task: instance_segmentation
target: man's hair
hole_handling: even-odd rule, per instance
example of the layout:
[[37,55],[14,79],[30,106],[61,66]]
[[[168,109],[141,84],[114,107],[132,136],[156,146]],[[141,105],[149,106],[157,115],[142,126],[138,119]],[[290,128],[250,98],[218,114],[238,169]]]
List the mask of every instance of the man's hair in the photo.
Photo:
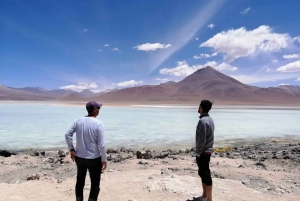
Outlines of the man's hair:
[[212,107],[212,103],[213,104],[211,101],[207,100],[202,100],[200,104],[200,106],[201,106],[204,113],[208,113]]

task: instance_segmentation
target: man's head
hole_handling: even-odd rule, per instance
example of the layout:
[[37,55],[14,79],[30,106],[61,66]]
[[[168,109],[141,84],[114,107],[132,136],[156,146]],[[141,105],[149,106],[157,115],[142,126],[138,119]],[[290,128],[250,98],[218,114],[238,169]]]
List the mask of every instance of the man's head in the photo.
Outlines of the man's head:
[[98,116],[99,112],[100,109],[102,105],[101,102],[99,105],[98,103],[94,101],[91,101],[87,103],[86,106],[87,111],[90,117],[91,116],[96,116],[94,117]]
[[207,113],[209,112],[211,108],[213,103],[211,101],[207,100],[202,100],[199,107],[198,112],[198,113],[203,114],[203,113]]

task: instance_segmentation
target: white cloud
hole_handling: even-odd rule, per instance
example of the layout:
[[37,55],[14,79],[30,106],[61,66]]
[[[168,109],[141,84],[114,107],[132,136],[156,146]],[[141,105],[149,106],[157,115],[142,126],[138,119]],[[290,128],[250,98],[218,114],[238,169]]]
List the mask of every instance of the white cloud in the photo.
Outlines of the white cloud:
[[111,45],[109,44],[105,44],[104,47],[109,47]]
[[84,32],[88,32],[88,29],[84,29]]
[[243,83],[248,84],[259,83],[270,82],[274,82],[282,80],[293,79],[298,76],[293,74],[284,74],[280,73],[274,74],[269,73],[265,75],[258,74],[254,74],[250,75],[249,74],[245,75],[230,75],[230,77],[231,77],[238,80]]
[[270,72],[271,70],[272,69],[268,68],[267,67],[266,72]]
[[195,59],[197,59],[208,58],[213,57],[218,55],[218,53],[216,52],[212,54],[207,54],[203,53],[199,54],[199,56],[196,55],[192,57]]
[[62,89],[71,90],[76,92],[80,92],[86,89],[94,89],[98,88],[98,86],[96,82],[89,83],[85,83],[81,82],[81,83],[76,84],[78,85],[73,85],[63,86],[59,88]]
[[298,37],[294,37],[293,40],[294,41],[298,41],[300,44],[300,36],[296,36]]
[[286,84],[282,83],[282,84],[277,85],[274,87],[283,86],[289,86],[291,84]]
[[237,67],[234,67],[229,64],[224,62],[220,64],[216,64],[218,63],[214,61],[210,61],[202,65],[195,65],[189,66],[189,64],[185,61],[178,61],[175,68],[164,68],[160,70],[160,74],[178,76],[186,76],[190,75],[199,69],[209,66],[221,71],[222,70],[234,71],[237,70]]
[[234,30],[230,30],[219,33],[200,45],[200,47],[209,47],[213,48],[216,52],[220,53],[224,53],[224,58],[227,62],[231,62],[238,58],[248,56],[255,53],[256,51],[273,52],[277,52],[284,48],[288,47],[288,43],[291,39],[288,34],[283,34],[273,33],[271,27],[263,25],[253,30],[247,31],[244,27]]
[[300,77],[296,79],[296,81],[300,81]]
[[280,67],[276,69],[276,71],[283,72],[296,72],[300,71],[300,59],[299,61],[293,62],[286,65]]
[[133,47],[133,49],[136,49],[140,51],[154,51],[158,49],[166,49],[172,46],[170,45],[172,44],[168,44],[154,43],[147,43]]
[[114,49],[111,50],[113,51],[119,51],[119,49],[118,48],[114,48]]
[[215,25],[214,24],[210,24],[206,26],[209,27],[211,29],[213,29]]
[[283,58],[288,59],[295,59],[300,58],[300,54],[291,54],[289,55],[283,55]]
[[280,62],[276,59],[272,60],[273,63],[277,63]]
[[170,81],[168,78],[156,78],[156,80],[162,82],[160,83],[164,83]]
[[114,86],[121,87],[130,87],[138,85],[140,85],[144,82],[143,81],[139,81],[131,80],[130,81],[126,81],[118,83],[113,84]]
[[198,40],[200,39],[196,37],[195,40],[199,41]]
[[100,52],[103,50],[100,49],[96,51]]
[[245,15],[250,11],[251,7],[250,6],[239,13],[241,13],[241,14]]

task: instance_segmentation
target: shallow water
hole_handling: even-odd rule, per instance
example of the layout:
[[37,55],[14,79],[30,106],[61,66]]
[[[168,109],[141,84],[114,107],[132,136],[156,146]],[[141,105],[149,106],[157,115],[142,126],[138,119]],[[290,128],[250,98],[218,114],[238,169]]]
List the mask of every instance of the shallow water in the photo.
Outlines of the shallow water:
[[[132,147],[145,147],[168,146],[193,145],[195,136],[195,130],[199,117],[198,118],[197,107],[183,106],[154,106],[113,107],[105,106],[100,109],[100,114],[97,118],[105,124],[107,147],[115,147],[119,146]],[[66,148],[64,139],[64,135],[75,119],[86,114],[85,106],[56,105],[49,103],[22,103],[18,102],[6,103],[1,102],[0,107],[1,124],[0,129],[0,149],[24,150],[30,148],[47,149],[62,148]],[[211,110],[210,114],[215,123],[215,138],[216,142],[225,141],[247,141],[261,138],[282,137],[289,135],[293,135],[300,138],[300,108],[274,107],[248,107],[216,106]]]

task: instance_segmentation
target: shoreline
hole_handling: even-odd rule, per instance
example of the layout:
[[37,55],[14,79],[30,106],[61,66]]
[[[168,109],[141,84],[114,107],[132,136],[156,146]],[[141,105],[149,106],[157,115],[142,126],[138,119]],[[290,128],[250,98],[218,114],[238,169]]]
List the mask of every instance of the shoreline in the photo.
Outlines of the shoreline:
[[[279,109],[277,108],[296,110],[300,110],[300,103],[298,104],[271,103],[271,104],[266,103],[246,102],[227,102],[221,101],[216,103],[215,101],[214,106],[222,108],[225,107],[226,109],[231,108],[237,109],[240,107],[243,109],[247,108],[252,109]],[[164,106],[169,107],[184,106],[188,107],[197,108],[200,102],[196,101],[190,102],[179,101],[175,102],[169,101],[163,102],[165,101],[153,102],[106,102],[96,101],[101,102],[103,106],[116,107],[157,107]],[[0,100],[0,104],[7,103],[26,103],[30,104],[39,103],[43,104],[46,103],[53,105],[60,106],[85,106],[86,101],[61,101],[47,100],[43,101],[37,100],[38,101],[30,100],[26,101],[14,100]]]
[[[260,143],[270,143],[275,142],[279,144],[290,142],[292,141],[296,143],[300,143],[300,136],[294,135],[285,135],[281,137],[266,137],[252,138],[247,140],[242,138],[237,138],[221,140],[215,140],[214,145],[214,149],[232,148],[236,147],[247,146],[253,146]],[[107,149],[119,149],[123,147],[129,148],[136,151],[137,150],[146,149],[157,150],[180,149],[189,149],[195,146],[194,143],[185,143],[181,144],[177,143],[172,143],[170,144],[163,144],[148,146],[139,145],[131,146],[121,145],[111,146],[107,146]],[[53,152],[61,150],[67,150],[67,146],[65,145],[66,146],[62,146],[46,148],[36,147],[38,148],[32,147],[16,149],[4,149],[0,148],[0,151],[5,150],[10,151],[16,153],[25,153],[31,150],[42,151],[48,151]]]

